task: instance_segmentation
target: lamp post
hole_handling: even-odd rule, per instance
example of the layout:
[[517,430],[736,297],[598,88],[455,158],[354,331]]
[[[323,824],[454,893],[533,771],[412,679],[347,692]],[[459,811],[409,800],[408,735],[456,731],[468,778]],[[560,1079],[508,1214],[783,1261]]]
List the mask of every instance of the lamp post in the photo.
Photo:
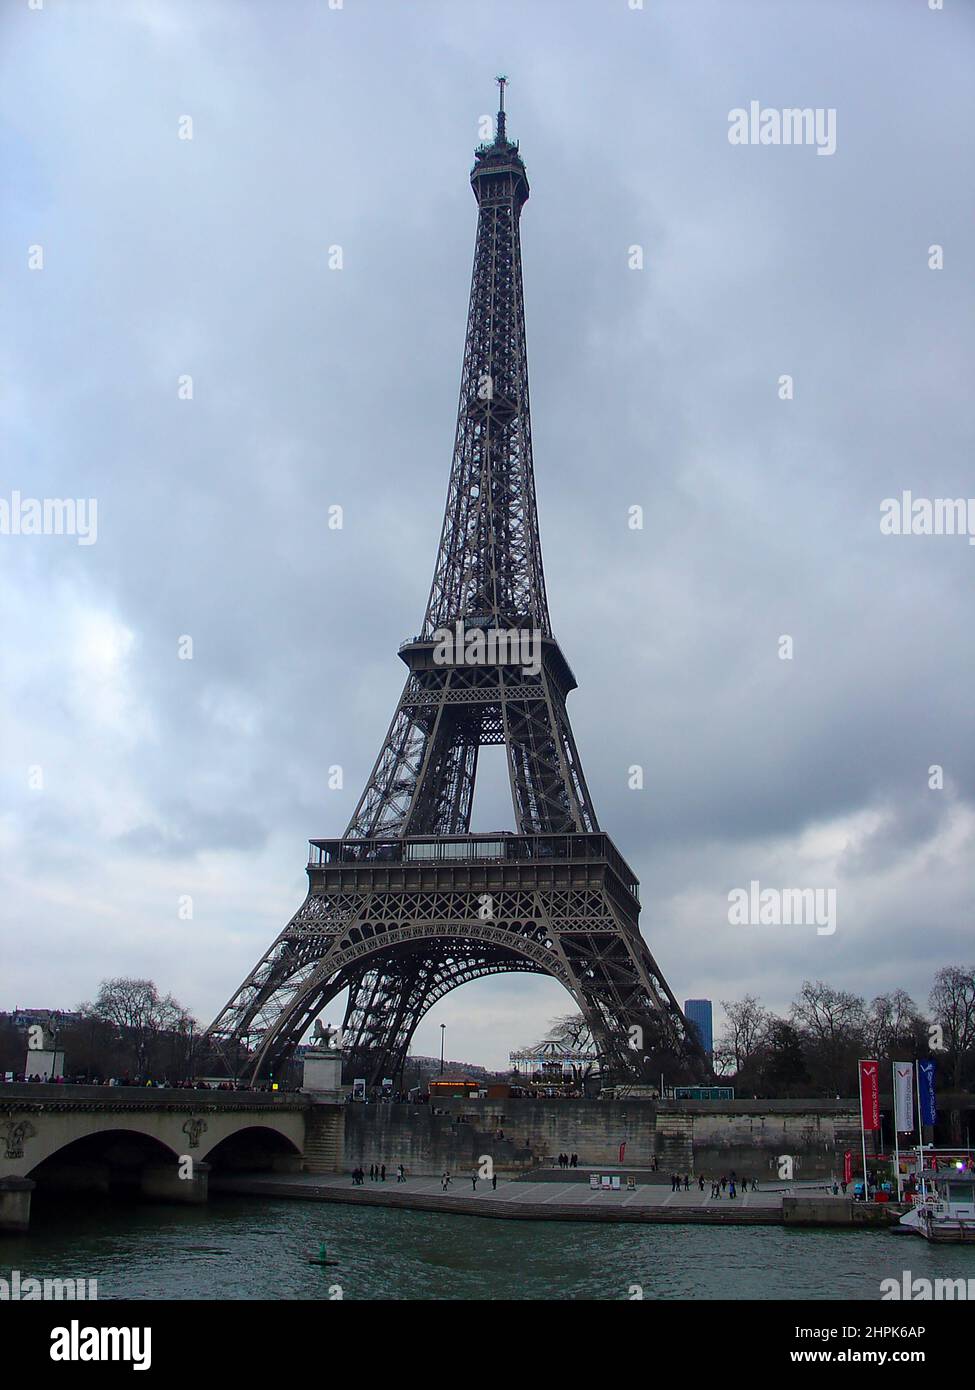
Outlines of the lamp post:
[[442,1076],[444,1072],[444,1056],[445,1034],[445,1024],[441,1022],[441,1046],[440,1069],[440,1075]]
[[52,1060],[48,1080],[53,1083],[56,1079],[56,1071],[58,1063],[58,1045],[61,1031],[60,1026],[60,1015],[58,1011],[54,1011],[50,1016],[52,1024],[53,1044],[53,1049]]

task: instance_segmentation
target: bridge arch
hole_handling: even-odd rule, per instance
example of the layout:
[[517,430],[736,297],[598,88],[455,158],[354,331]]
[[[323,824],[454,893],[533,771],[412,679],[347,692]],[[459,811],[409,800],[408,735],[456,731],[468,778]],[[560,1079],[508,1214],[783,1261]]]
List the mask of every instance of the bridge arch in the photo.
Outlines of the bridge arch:
[[262,1122],[237,1129],[212,1143],[205,1153],[205,1160],[215,1172],[298,1171],[301,1163],[302,1149],[294,1140],[274,1126]]
[[141,1191],[143,1176],[147,1169],[163,1167],[175,1169],[179,1155],[163,1140],[141,1128],[122,1123],[113,1126],[96,1129],[51,1148],[44,1158],[34,1163],[26,1175],[37,1185],[38,1192],[97,1192],[105,1195],[136,1194]]
[[38,1171],[48,1164],[53,1167],[55,1161],[64,1165],[88,1157],[102,1149],[107,1152],[114,1148],[120,1152],[123,1146],[154,1157],[157,1162],[176,1161],[180,1152],[161,1131],[154,1116],[144,1117],[137,1112],[123,1115],[92,1115],[79,1135],[78,1116],[73,1116],[74,1124],[59,1123],[61,1116],[45,1116],[43,1123],[39,1124],[26,1151],[27,1163],[20,1166],[23,1175],[35,1179]]

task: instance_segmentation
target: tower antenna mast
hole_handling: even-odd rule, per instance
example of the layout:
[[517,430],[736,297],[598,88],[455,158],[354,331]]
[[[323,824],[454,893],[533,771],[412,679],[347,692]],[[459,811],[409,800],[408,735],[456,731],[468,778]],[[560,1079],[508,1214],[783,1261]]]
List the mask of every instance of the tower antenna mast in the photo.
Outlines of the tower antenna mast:
[[508,79],[506,75],[499,75],[496,80],[500,90],[500,103],[497,122],[497,132],[496,141],[499,145],[506,140],[505,127],[504,93]]

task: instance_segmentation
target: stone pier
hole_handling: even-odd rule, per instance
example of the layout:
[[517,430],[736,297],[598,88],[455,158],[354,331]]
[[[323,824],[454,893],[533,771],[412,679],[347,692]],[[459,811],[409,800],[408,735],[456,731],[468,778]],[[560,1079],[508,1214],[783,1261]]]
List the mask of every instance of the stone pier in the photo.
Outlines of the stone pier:
[[180,1163],[150,1164],[142,1169],[140,1180],[140,1193],[147,1200],[186,1204],[205,1204],[208,1198],[208,1177],[211,1166],[204,1162],[194,1162],[191,1175],[180,1177]]
[[31,1193],[36,1185],[31,1179],[18,1177],[0,1177],[0,1233],[23,1233],[29,1229]]

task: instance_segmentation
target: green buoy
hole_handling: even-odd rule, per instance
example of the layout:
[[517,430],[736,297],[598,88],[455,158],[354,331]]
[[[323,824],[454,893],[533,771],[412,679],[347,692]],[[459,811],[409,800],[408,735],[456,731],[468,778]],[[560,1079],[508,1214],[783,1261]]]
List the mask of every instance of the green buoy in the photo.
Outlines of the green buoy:
[[338,1261],[328,1259],[326,1246],[325,1242],[320,1242],[319,1255],[317,1258],[309,1258],[308,1263],[312,1265],[321,1266],[326,1266],[337,1265]]

